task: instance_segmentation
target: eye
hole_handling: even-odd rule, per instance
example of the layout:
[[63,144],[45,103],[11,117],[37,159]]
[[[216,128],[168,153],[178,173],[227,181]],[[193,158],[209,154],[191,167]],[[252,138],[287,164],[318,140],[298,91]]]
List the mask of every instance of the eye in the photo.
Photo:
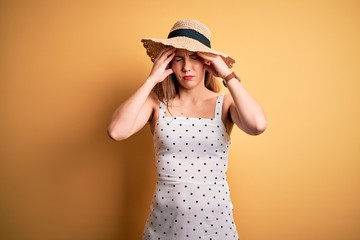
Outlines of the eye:
[[174,60],[176,62],[182,61],[182,57],[175,57]]
[[196,54],[194,54],[190,56],[192,58],[190,59],[197,60],[199,59],[199,56]]

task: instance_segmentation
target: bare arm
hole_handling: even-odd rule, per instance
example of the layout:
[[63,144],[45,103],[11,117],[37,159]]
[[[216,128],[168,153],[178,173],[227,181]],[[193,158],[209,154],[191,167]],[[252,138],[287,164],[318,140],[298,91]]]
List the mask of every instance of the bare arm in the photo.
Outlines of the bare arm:
[[156,104],[156,99],[150,94],[154,86],[159,82],[163,81],[166,77],[172,73],[172,69],[165,69],[174,56],[174,48],[165,48],[159,55],[157,59],[155,59],[153,67],[149,76],[139,89],[119,106],[114,112],[110,123],[108,129],[109,136],[113,139],[119,141],[128,138],[141,129],[149,120]]
[[110,137],[115,140],[121,140],[125,139],[129,137],[138,131],[146,124],[152,113],[153,109],[153,100],[149,95],[151,91],[154,86],[154,81],[147,79],[143,85],[132,95],[117,108],[113,114],[112,119],[108,128],[108,132]]
[[[249,93],[238,80],[234,78],[229,80],[227,85],[230,93],[231,97],[228,101],[230,102],[228,107],[230,115],[230,120],[234,123],[241,129],[248,134],[253,135],[257,135],[265,131],[266,127],[266,118],[261,106]],[[216,76],[220,77],[224,77],[231,73],[231,71],[221,57],[217,55],[212,54],[198,53],[199,56],[203,58],[206,63],[206,69]]]
[[266,127],[266,120],[265,115],[262,108],[258,102],[254,99],[237,79],[231,79],[228,83],[228,88],[232,98],[229,109],[231,118],[234,123],[241,129],[248,134],[252,135],[256,135],[260,134],[265,131]]

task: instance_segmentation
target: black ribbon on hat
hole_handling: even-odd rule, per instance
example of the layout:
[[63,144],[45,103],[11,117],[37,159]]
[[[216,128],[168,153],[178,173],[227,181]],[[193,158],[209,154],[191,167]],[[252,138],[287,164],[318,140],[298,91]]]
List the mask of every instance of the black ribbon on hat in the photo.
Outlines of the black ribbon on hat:
[[192,29],[178,29],[169,33],[168,38],[180,37],[181,36],[191,38],[200,42],[206,46],[210,48],[211,48],[210,40],[202,34]]

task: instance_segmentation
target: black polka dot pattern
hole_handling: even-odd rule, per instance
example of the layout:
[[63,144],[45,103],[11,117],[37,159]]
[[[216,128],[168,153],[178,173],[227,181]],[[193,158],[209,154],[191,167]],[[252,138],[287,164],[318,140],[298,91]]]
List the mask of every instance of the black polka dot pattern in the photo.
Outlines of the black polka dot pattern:
[[159,118],[154,131],[154,143],[157,165],[158,179],[143,237],[147,240],[185,239],[228,240],[239,239],[232,213],[233,209],[230,197],[229,187],[226,180],[226,176],[230,138],[221,119],[223,95],[220,95],[217,100],[215,110],[215,118],[170,117],[166,113],[166,107],[162,102],[160,105]]

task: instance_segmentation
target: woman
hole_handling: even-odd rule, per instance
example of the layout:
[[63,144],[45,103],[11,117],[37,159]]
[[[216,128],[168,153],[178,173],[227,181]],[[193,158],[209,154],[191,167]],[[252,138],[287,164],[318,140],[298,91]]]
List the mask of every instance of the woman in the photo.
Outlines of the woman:
[[[225,54],[211,49],[210,40],[210,30],[203,24],[195,20],[179,20],[172,28],[167,39],[141,39],[154,64],[148,77],[137,91],[117,108],[108,129],[109,135],[115,140],[122,140],[131,136],[149,123],[152,131],[157,164],[158,180],[144,234],[144,239],[238,239],[238,235],[233,219],[232,208],[226,176],[231,131],[234,124],[248,134],[257,135],[266,129],[266,119],[261,107],[241,84],[237,76],[230,69],[235,61]],[[219,87],[214,76],[222,78],[230,93],[225,95],[218,95]]]

